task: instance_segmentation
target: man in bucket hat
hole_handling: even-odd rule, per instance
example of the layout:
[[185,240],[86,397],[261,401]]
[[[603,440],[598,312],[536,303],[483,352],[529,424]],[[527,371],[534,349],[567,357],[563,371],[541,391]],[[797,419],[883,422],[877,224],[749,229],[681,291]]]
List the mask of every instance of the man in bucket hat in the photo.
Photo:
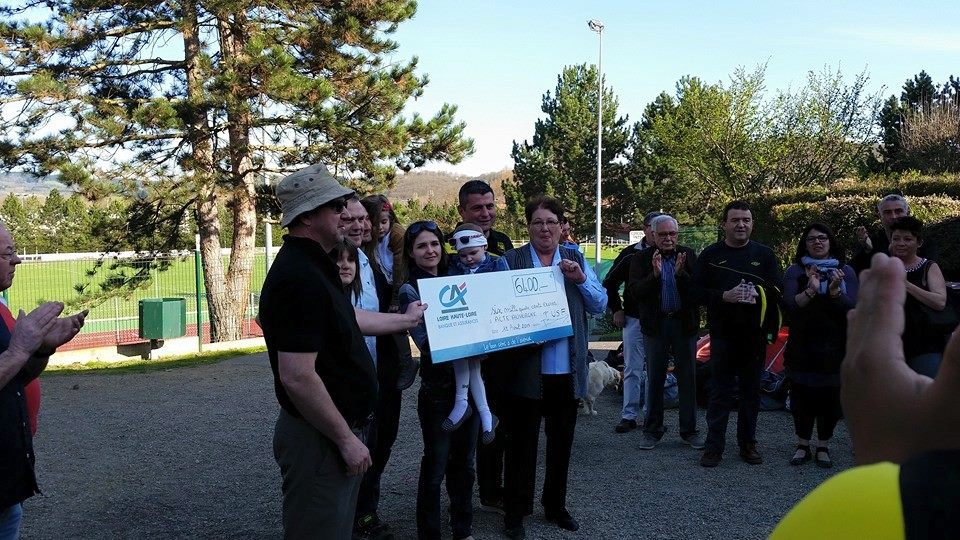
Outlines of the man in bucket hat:
[[372,462],[365,441],[378,390],[376,370],[364,342],[362,328],[372,334],[413,326],[422,314],[422,308],[408,315],[370,313],[379,318],[359,321],[347,296],[343,293],[337,266],[328,253],[343,239],[340,223],[346,200],[354,191],[340,185],[323,165],[313,165],[288,175],[277,185],[276,193],[282,208],[281,224],[289,230],[262,287],[260,317],[274,379],[275,394],[281,407],[274,434],[274,454],[282,473],[282,509],[285,538],[351,539],[356,500],[361,478]]

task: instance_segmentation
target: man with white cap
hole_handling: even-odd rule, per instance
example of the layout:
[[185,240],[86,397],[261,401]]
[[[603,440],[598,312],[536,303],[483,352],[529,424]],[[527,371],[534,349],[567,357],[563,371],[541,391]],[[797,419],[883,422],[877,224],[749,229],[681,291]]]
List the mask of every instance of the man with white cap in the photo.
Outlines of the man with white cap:
[[274,379],[275,392],[281,408],[274,434],[274,454],[282,473],[284,537],[351,539],[357,494],[363,473],[372,462],[364,441],[378,391],[375,367],[363,339],[363,332],[395,331],[422,315],[423,306],[407,317],[366,312],[375,319],[359,317],[342,289],[335,261],[328,254],[343,237],[340,222],[346,199],[353,191],[340,185],[322,165],[313,165],[288,175],[277,185],[276,194],[282,209],[281,225],[289,229],[261,291],[260,316]]

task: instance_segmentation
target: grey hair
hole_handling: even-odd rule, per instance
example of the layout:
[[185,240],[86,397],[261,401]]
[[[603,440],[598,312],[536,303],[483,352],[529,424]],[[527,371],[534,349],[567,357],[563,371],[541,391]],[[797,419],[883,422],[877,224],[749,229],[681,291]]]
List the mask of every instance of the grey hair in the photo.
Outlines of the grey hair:
[[653,218],[650,223],[650,227],[655,233],[660,222],[672,221],[679,229],[679,224],[677,220],[671,216],[667,214],[662,214]]
[[882,198],[878,203],[877,207],[878,213],[881,211],[882,204],[889,202],[897,202],[901,203],[906,213],[909,214],[909,206],[907,201],[902,195],[896,194],[888,194]]

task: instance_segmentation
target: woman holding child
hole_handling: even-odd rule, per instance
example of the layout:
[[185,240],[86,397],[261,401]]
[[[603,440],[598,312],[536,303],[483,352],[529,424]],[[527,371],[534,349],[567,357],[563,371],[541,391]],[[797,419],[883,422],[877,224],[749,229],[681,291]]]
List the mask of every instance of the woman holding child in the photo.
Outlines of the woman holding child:
[[[462,409],[455,425],[445,425],[458,407],[456,380],[452,362],[436,364],[432,362],[425,326],[422,322],[411,331],[411,336],[420,350],[421,380],[417,406],[423,440],[424,452],[421,462],[417,494],[416,519],[419,539],[441,539],[441,486],[445,477],[450,501],[450,523],[455,540],[472,536],[474,465],[479,427],[479,415],[473,414],[469,405]],[[447,275],[448,263],[444,248],[444,235],[434,221],[417,221],[408,226],[404,234],[400,283],[399,300],[401,312],[405,312],[408,306],[419,299],[419,280]]]

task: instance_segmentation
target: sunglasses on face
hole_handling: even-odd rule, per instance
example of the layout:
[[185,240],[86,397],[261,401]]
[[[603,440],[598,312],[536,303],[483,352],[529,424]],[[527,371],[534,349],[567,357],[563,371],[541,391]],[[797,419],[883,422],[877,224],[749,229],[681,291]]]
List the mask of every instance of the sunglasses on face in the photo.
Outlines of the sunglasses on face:
[[321,206],[321,208],[330,208],[333,212],[338,213],[342,213],[346,207],[346,203],[347,199],[345,197],[341,197],[328,202]]
[[437,232],[439,229],[438,225],[433,221],[428,221],[417,221],[410,225],[407,230],[407,235],[412,238],[414,238],[422,232],[425,231]]

